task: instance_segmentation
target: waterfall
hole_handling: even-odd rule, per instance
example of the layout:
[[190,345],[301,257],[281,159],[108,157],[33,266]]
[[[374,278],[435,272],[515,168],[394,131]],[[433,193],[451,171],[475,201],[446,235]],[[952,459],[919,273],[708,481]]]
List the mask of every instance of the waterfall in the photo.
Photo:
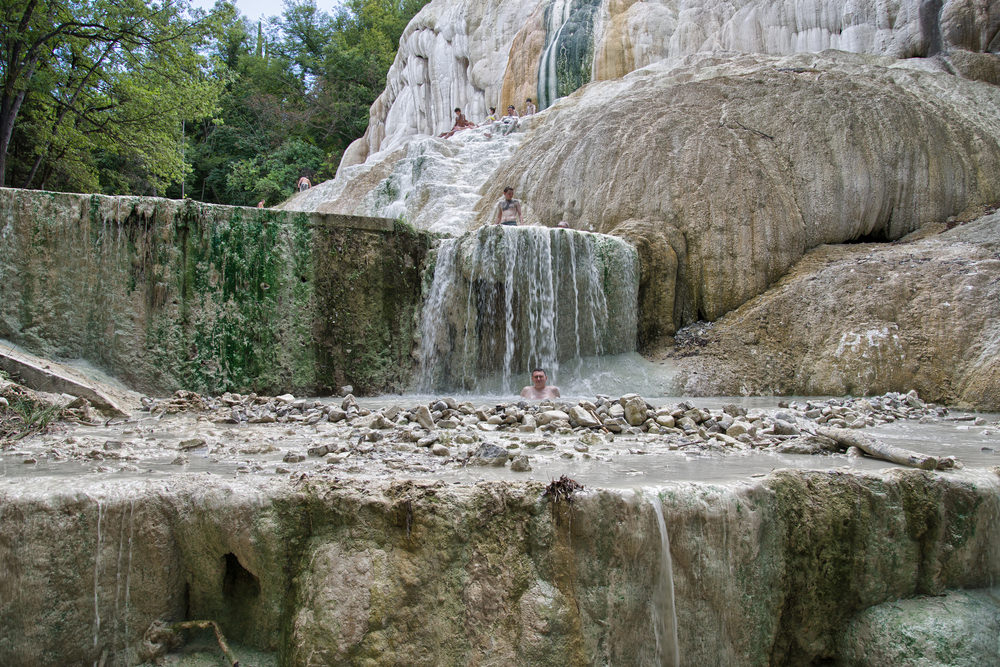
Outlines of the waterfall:
[[657,665],[680,665],[676,612],[673,581],[672,562],[668,535],[659,494],[654,491],[650,499],[656,518],[660,536],[661,556],[660,560],[661,568],[657,587],[651,602],[651,616],[656,643]]
[[538,109],[548,108],[557,99],[571,93],[591,80],[593,57],[594,19],[601,5],[601,0],[553,0],[545,9],[546,42],[539,62],[538,87]]
[[527,381],[522,376],[533,367],[545,368],[552,384],[556,384],[560,368],[568,362],[580,363],[581,359],[635,350],[638,260],[636,250],[616,237],[564,229],[487,226],[457,239],[446,239],[438,249],[433,281],[423,306],[421,325],[420,368],[417,384],[419,391],[453,390],[514,393]]

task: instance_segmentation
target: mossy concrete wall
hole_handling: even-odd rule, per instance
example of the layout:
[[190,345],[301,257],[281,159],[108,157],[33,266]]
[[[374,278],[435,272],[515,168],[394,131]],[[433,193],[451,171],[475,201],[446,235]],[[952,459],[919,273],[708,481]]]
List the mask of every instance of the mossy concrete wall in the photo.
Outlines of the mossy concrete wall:
[[660,498],[669,540],[681,665],[809,665],[836,659],[844,633],[862,610],[894,599],[995,585],[1000,571],[1000,470],[940,474],[898,469],[875,475],[780,471],[754,483],[714,484],[676,483],[636,494],[597,490],[554,505],[542,497],[542,484],[502,482],[457,485],[439,481],[277,480],[272,477],[206,483],[204,476],[96,484],[82,479],[2,487],[0,503],[0,664],[47,665],[90,664],[106,654],[108,666],[137,663],[143,635],[153,621],[218,620],[229,640],[277,653],[281,665],[519,665],[670,664],[658,645],[654,610],[665,617],[672,606],[662,587],[664,558],[652,498]]
[[392,220],[232,207],[151,198],[113,197],[0,189],[0,335],[37,353],[58,358],[82,358],[102,367],[134,388],[151,393],[185,389],[214,393],[235,391],[323,393],[347,383],[363,394],[403,387],[409,377],[423,262],[430,238]]

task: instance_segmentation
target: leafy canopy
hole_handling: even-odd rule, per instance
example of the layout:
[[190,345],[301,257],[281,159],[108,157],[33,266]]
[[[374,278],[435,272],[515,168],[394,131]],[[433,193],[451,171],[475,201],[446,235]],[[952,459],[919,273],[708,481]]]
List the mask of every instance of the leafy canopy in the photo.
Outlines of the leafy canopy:
[[190,10],[185,0],[169,0],[150,4],[136,0],[3,0],[0,19],[0,183],[22,187],[46,187],[62,189],[156,193],[184,176],[189,167],[184,159],[182,126],[186,120],[210,117],[218,106],[221,72],[213,70],[203,53],[221,15]]

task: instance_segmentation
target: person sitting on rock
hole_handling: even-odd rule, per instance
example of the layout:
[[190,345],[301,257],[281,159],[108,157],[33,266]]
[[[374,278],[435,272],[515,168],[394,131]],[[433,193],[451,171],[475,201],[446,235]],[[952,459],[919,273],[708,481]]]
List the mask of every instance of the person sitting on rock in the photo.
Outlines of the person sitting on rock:
[[520,397],[536,400],[559,398],[561,395],[557,386],[546,386],[547,380],[547,374],[542,368],[534,368],[531,373],[531,377],[532,385],[524,387],[520,393]]
[[504,196],[499,201],[497,205],[497,215],[494,224],[499,224],[513,226],[523,223],[521,203],[519,200],[513,198],[514,190],[511,186],[504,187]]
[[532,115],[536,113],[537,109],[536,105],[533,103],[530,97],[526,99],[525,110],[523,115],[528,116]]
[[475,127],[475,125],[465,117],[460,108],[455,108],[454,111],[456,117],[454,126],[448,131],[438,136],[444,138],[449,138],[461,130],[468,128]]
[[519,122],[519,118],[514,105],[509,105],[507,108],[507,113],[499,120],[503,125],[503,134],[506,135],[513,131],[517,126]]
[[495,107],[489,107],[489,114],[479,126],[488,126],[495,122],[497,122],[498,118]]

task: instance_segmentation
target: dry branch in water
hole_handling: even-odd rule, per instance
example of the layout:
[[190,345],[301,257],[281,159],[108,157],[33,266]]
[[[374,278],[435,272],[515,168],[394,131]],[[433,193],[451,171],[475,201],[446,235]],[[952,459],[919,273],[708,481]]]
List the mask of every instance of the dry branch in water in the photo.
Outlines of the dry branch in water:
[[959,463],[952,457],[942,458],[924,454],[886,444],[874,438],[852,430],[836,428],[819,428],[818,434],[832,439],[846,447],[856,447],[870,456],[893,463],[925,470],[948,469],[956,467]]

